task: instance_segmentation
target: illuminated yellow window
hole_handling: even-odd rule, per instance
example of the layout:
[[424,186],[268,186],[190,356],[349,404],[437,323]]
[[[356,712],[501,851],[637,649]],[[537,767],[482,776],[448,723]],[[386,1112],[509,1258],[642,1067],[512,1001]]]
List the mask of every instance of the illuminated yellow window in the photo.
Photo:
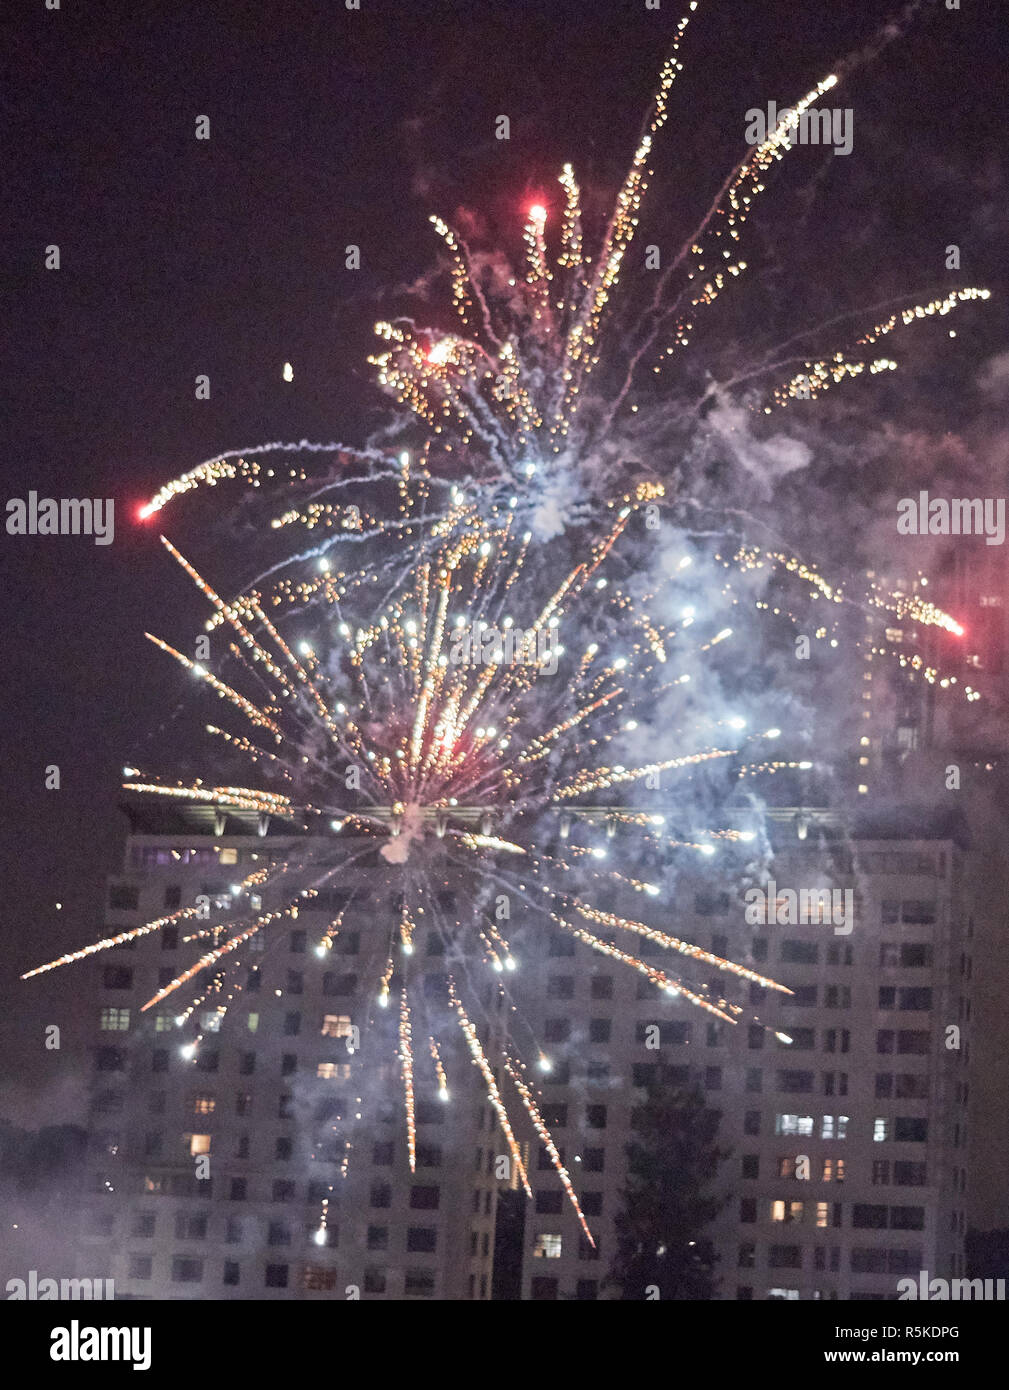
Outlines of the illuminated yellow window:
[[208,1134],[193,1134],[190,1138],[190,1152],[192,1156],[203,1154],[209,1154],[211,1149],[211,1136]]

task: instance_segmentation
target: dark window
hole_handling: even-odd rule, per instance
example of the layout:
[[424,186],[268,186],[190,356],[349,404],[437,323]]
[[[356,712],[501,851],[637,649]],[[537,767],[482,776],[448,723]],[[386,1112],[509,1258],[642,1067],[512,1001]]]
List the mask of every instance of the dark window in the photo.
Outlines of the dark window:
[[928,1124],[927,1118],[897,1117],[894,1124],[894,1139],[898,1142],[925,1142],[927,1138]]
[[808,964],[816,964],[818,960],[818,943],[787,939],[782,942],[780,959],[785,963]]
[[852,1226],[856,1229],[887,1229],[887,1210],[886,1205],[854,1204],[852,1211]]
[[272,1201],[277,1202],[286,1202],[294,1200],[296,1193],[296,1185],[293,1180],[285,1179],[274,1179],[272,1186]]
[[230,1184],[230,1188],[229,1199],[233,1201],[242,1201],[246,1200],[246,1179],[243,1177],[232,1177]]
[[239,1284],[240,1278],[240,1267],[238,1261],[224,1261],[223,1277],[222,1281],[225,1286],[235,1286]]
[[563,1191],[544,1190],[535,1192],[535,1211],[540,1214],[559,1214],[563,1209]]
[[[240,1055],[240,1063],[239,1070],[241,1075],[249,1075],[253,1073],[255,1069],[256,1055],[254,1052],[245,1052]],[[245,1113],[244,1110],[238,1113]]]
[[583,1172],[591,1172],[598,1173],[604,1171],[605,1152],[603,1148],[586,1148],[582,1154],[582,1165]]
[[541,1108],[541,1113],[544,1123],[548,1128],[563,1127],[567,1126],[567,1105],[560,1103],[546,1103]]
[[407,1251],[414,1253],[435,1253],[437,1242],[437,1232],[435,1228],[419,1227],[409,1227],[407,1233]]
[[613,999],[613,976],[593,976],[591,982],[590,994],[592,999]]
[[288,1264],[268,1264],[265,1271],[265,1287],[272,1288],[286,1288],[288,1284]]
[[564,1018],[552,1018],[545,1021],[544,1035],[547,1042],[561,1042],[566,1041],[570,1038],[571,1024],[570,1019]]
[[177,927],[172,926],[170,927],[164,927],[161,932],[161,949],[166,950],[173,950],[178,948],[179,932]]
[[418,1186],[411,1187],[410,1204],[411,1209],[437,1210],[440,1203],[440,1188],[436,1186]]
[[386,1290],[386,1276],[384,1271],[373,1269],[365,1270],[364,1281],[364,1291],[370,1293],[384,1293]]
[[385,1209],[391,1207],[392,1191],[391,1186],[386,1183],[375,1183],[371,1185],[370,1196],[370,1207],[378,1209]]
[[369,1226],[367,1229],[367,1248],[370,1250],[384,1250],[388,1248],[388,1228],[383,1226]]
[[109,905],[111,909],[131,911],[137,909],[139,902],[139,888],[135,885],[111,885],[109,893]]
[[107,989],[131,989],[133,984],[133,970],[128,967],[110,965],[103,968],[103,987]]
[[193,1282],[201,1282],[203,1275],[203,1260],[181,1256],[175,1256],[172,1261],[171,1281],[176,1283]]
[[394,1145],[392,1141],[386,1141],[374,1144],[372,1155],[372,1164],[378,1166],[390,1166],[393,1162]]
[[611,1034],[611,1020],[607,1018],[595,1018],[590,1020],[589,1031],[589,1040],[594,1043],[609,1043]]
[[290,1012],[285,1015],[284,1026],[284,1034],[287,1036],[296,1036],[300,1033],[301,1017],[300,1012]]
[[291,930],[289,937],[289,950],[293,953],[304,953],[306,949],[306,932],[302,929]]
[[549,1301],[556,1300],[558,1296],[558,1279],[544,1276],[534,1276],[531,1282],[531,1299],[539,1301]]
[[570,976],[552,976],[548,978],[547,991],[547,997],[557,999],[570,999],[574,997],[574,978]]
[[755,1179],[759,1178],[759,1156],[754,1154],[742,1155],[742,1177],[745,1179]]
[[[165,909],[171,910],[179,908],[181,903],[181,885],[166,885],[164,893],[163,905]],[[162,940],[164,937],[164,928],[162,934]]]
[[589,1128],[600,1129],[606,1128],[607,1120],[607,1110],[605,1105],[590,1105],[586,1107],[586,1123]]
[[573,938],[556,933],[549,938],[548,955],[554,958],[575,956],[575,942]]

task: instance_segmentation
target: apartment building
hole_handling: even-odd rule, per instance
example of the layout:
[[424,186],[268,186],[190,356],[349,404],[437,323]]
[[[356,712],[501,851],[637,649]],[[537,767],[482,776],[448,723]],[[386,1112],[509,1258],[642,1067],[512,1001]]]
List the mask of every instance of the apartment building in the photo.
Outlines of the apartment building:
[[[415,1166],[409,1163],[399,1051],[396,979],[387,1010],[376,1007],[373,964],[376,941],[384,954],[400,920],[396,906],[375,890],[376,850],[365,845],[355,865],[248,944],[239,980],[209,991],[185,1027],[177,1023],[201,992],[196,979],[143,1013],[142,1005],[223,937],[210,931],[215,907],[226,908],[247,876],[311,850],[318,877],[346,854],[347,841],[286,836],[281,825],[240,810],[223,818],[202,806],[167,811],[133,805],[123,871],[109,883],[107,930],[112,935],[203,901],[211,915],[173,922],[92,958],[102,994],[95,1023],[91,1137],[79,1267],[108,1272],[120,1296],[135,1298],[384,1298],[489,1299],[497,1183],[484,1157],[486,1107],[477,1102],[476,1073],[463,1049],[444,1051],[448,1101],[443,1093],[419,1013],[415,1013]],[[445,961],[433,955],[422,977],[430,1008],[444,986]],[[283,895],[266,884],[248,905],[253,912],[278,910]],[[321,946],[327,925],[343,910],[348,923],[328,948]],[[446,885],[440,907],[453,916],[456,891]],[[193,1052],[194,1023],[203,1039]]]
[[[979,896],[962,830],[925,815],[881,814],[846,828],[834,813],[782,808],[770,812],[768,878],[776,883],[778,922],[748,925],[742,897],[710,872],[683,881],[674,901],[650,912],[647,920],[688,941],[767,974],[793,991],[787,996],[702,967],[692,978],[743,1007],[734,1026],[666,995],[644,978],[562,937],[546,942],[537,967],[545,982],[533,1028],[549,1050],[553,1070],[542,1078],[548,1118],[597,1240],[593,1250],[543,1159],[535,1169],[536,1195],[525,1216],[522,1298],[590,1299],[617,1296],[603,1285],[614,1251],[614,1222],[626,1176],[626,1146],[650,1076],[672,1085],[698,1085],[721,1118],[719,1143],[732,1151],[718,1179],[725,1206],[713,1228],[722,1300],[896,1298],[898,1279],[925,1269],[945,1277],[963,1274],[973,935]],[[787,893],[829,884],[851,892],[855,918],[848,934],[828,920],[789,925]],[[643,942],[659,967],[681,960]]]
[[[80,1268],[108,1270],[121,1297],[489,1299],[493,1285],[498,1199],[509,1202],[508,1240],[520,1242],[522,1299],[605,1299],[629,1141],[648,1079],[699,1086],[721,1117],[719,1144],[732,1150],[718,1177],[725,1205],[714,1227],[721,1299],[894,1298],[900,1276],[963,1274],[972,936],[981,901],[962,828],[929,816],[891,813],[846,826],[834,812],[777,808],[764,821],[765,857],[754,881],[778,884],[769,922],[747,922],[737,875],[744,860],[737,849],[682,878],[671,901],[621,902],[618,888],[597,905],[635,916],[788,985],[789,996],[763,989],[639,941],[643,954],[740,1007],[736,1025],[722,1023],[540,920],[508,924],[520,973],[521,1031],[538,1046],[551,1069],[535,1073],[543,1109],[596,1242],[587,1241],[550,1161],[528,1124],[514,1122],[535,1195],[517,1203],[518,1176],[477,1070],[462,1044],[440,1050],[451,1099],[444,1102],[419,1016],[414,1018],[416,1167],[409,1169],[394,983],[388,1010],[375,1008],[372,951],[394,937],[399,907],[376,890],[377,850],[365,845],[354,867],[253,943],[238,981],[211,992],[195,1006],[202,1042],[191,1052],[192,1025],[177,1022],[197,997],[195,980],[143,1013],[142,1006],[208,947],[200,918],[170,924],[93,958],[102,994],[94,1031],[94,1088]],[[117,933],[205,898],[224,906],[247,875],[305,851],[306,842],[247,812],[133,807],[123,872],[109,884],[108,932]],[[851,932],[831,921],[788,922],[787,894],[829,885],[854,896]],[[481,1034],[501,1033],[506,1012],[493,979],[481,986]],[[422,992],[435,1010],[450,962],[424,961]],[[448,916],[464,911],[472,895],[446,871],[442,907]],[[618,856],[621,829],[607,842],[602,811],[575,816]],[[326,926],[357,895],[330,950],[320,947]],[[324,840],[313,847],[320,870],[346,850]],[[267,884],[252,909],[275,910]],[[442,949],[434,932],[420,949]]]

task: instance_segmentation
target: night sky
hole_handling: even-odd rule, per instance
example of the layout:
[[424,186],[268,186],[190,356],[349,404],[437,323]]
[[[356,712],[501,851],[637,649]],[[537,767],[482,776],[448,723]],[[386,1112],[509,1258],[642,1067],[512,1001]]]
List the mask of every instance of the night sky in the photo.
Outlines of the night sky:
[[[411,307],[426,321],[449,326],[444,281],[434,285],[424,314],[405,291],[436,268],[439,245],[426,220],[435,211],[459,221],[478,238],[518,254],[524,210],[533,199],[558,207],[556,176],[565,159],[574,163],[592,209],[606,208],[625,169],[680,8],[670,0],[647,12],[642,0],[538,0],[534,3],[363,0],[360,13],[338,3],[180,5],[67,0],[54,12],[37,0],[8,18],[5,96],[6,298],[2,371],[4,496],[114,497],[115,544],[96,547],[88,537],[0,537],[4,623],[4,829],[0,1045],[12,1079],[0,1114],[33,1127],[79,1116],[83,1027],[69,970],[21,985],[18,972],[101,934],[104,877],[119,868],[125,821],[117,810],[121,769],[135,755],[160,768],[151,741],[179,704],[185,681],[143,637],[145,628],[183,642],[203,617],[198,595],[157,544],[158,525],[185,547],[186,505],[144,526],[136,510],[162,482],[222,450],[278,439],[365,441],[389,416],[366,363],[375,319]],[[902,342],[903,374],[862,390],[856,408],[880,429],[921,429],[928,440],[969,427],[973,388],[983,364],[1005,349],[1005,178],[1001,106],[1004,77],[999,6],[966,0],[958,13],[937,2],[923,7],[906,35],[853,75],[836,100],[855,109],[855,148],[847,159],[813,151],[778,171],[747,229],[751,276],[720,321],[725,333],[762,335],[785,304],[803,324],[897,292],[958,282],[990,285],[998,298],[957,320],[957,344]],[[745,110],[773,99],[782,107],[872,37],[886,7],[857,0],[708,4],[692,23],[649,198],[649,242],[688,232],[741,152]],[[962,245],[962,274],[950,278],[942,261],[948,242]],[[43,1026],[63,1024],[63,1051],[43,1050]],[[362,269],[344,269],[346,244],[361,246]],[[194,400],[194,377],[210,375],[211,400]],[[44,790],[44,767],[59,764],[61,790]],[[60,271],[43,269],[45,246],[60,246]],[[510,115],[511,141],[494,139],[495,117]],[[195,118],[210,116],[211,140],[194,139]]]

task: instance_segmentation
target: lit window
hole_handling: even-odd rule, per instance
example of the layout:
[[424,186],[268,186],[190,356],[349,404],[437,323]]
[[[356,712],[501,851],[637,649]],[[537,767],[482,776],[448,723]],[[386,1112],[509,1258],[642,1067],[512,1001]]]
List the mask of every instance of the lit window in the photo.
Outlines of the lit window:
[[238,853],[237,848],[222,848],[219,853],[218,862],[222,865],[233,865],[238,863]]
[[888,1136],[888,1121],[886,1117],[875,1117],[873,1124],[873,1140],[876,1142],[882,1142],[887,1140]]
[[771,1217],[772,1221],[788,1223],[801,1222],[803,1218],[803,1209],[804,1205],[802,1201],[794,1201],[774,1200],[772,1204]]
[[539,1234],[536,1238],[533,1251],[534,1257],[547,1258],[560,1258],[562,1251],[562,1238],[560,1234]]
[[130,1022],[130,1009],[109,1007],[102,1009],[100,1017],[100,1026],[103,1031],[128,1031]]
[[209,1032],[218,1032],[221,1026],[222,1014],[216,1010],[204,1011],[201,1015],[201,1026],[204,1031]]
[[216,1100],[214,1096],[210,1095],[198,1095],[194,1101],[194,1114],[212,1114],[216,1107]]
[[322,1079],[349,1079],[351,1072],[350,1063],[320,1062],[317,1067],[317,1078]]
[[207,1134],[192,1134],[190,1142],[190,1154],[194,1156],[202,1154],[209,1154],[211,1147],[211,1136]]
[[251,1032],[256,1032],[258,1028],[259,1018],[258,1012],[250,1012],[248,1016],[248,1030]]
[[165,1012],[161,1012],[156,1015],[155,1022],[155,1032],[160,1033],[169,1031],[175,1026],[174,1021],[174,1017],[171,1013]]
[[775,1122],[775,1133],[779,1135],[787,1134],[812,1135],[813,1131],[813,1117],[793,1114],[777,1114]]
[[350,1016],[340,1015],[325,1015],[321,1031],[323,1036],[350,1038],[352,1026]]
[[816,1205],[816,1226],[823,1229],[829,1225],[829,1204],[826,1202],[818,1202]]

